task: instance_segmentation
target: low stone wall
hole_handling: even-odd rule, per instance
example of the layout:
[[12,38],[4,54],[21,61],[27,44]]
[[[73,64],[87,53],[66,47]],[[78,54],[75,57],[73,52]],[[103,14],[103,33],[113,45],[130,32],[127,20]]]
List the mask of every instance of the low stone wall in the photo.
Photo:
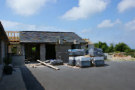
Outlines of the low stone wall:
[[16,55],[12,56],[12,65],[16,67],[23,66],[25,63],[25,56],[21,55],[23,56],[19,55]]

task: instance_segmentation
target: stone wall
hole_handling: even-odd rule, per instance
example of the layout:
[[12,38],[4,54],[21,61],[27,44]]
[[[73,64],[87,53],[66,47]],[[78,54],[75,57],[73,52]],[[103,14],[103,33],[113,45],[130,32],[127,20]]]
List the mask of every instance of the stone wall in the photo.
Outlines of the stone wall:
[[3,60],[6,56],[7,58],[8,46],[7,48],[7,43],[3,40],[1,40],[0,43],[0,64],[4,63],[3,62]]
[[40,59],[41,61],[45,61],[46,60],[45,56],[46,58],[46,49],[45,44],[40,44]]
[[69,54],[68,53],[68,49],[71,49],[71,45],[56,45],[56,59],[60,59],[64,61],[64,62],[68,62]]
[[25,48],[24,44],[21,44],[21,55],[25,56]]
[[0,63],[3,63],[3,60],[6,55],[5,47],[6,45],[4,41],[1,41],[1,52],[0,50],[1,54],[1,62]]
[[2,56],[1,45],[1,39],[0,42],[0,65],[2,61],[2,57],[1,54]]

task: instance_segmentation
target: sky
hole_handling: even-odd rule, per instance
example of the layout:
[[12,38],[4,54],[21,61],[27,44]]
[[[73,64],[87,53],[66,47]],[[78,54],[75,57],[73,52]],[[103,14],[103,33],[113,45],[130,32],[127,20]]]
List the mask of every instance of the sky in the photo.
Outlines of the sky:
[[2,23],[6,31],[55,31],[70,32],[74,32],[76,33],[83,38],[87,38],[94,43],[95,43],[99,41],[106,42],[109,44],[111,43],[115,44],[120,42],[124,42],[132,48],[135,49],[135,0],[0,0],[0,20]]

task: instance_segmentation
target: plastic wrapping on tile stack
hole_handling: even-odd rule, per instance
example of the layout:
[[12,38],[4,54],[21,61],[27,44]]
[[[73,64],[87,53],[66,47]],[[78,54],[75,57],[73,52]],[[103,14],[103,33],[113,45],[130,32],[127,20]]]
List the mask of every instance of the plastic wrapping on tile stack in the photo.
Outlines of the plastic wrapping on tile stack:
[[71,57],[70,55],[68,64],[72,66],[75,66],[76,64],[76,62],[75,57]]
[[68,50],[69,54],[69,60],[68,64],[72,66],[75,66],[76,65],[76,61],[75,58],[79,56],[84,56],[85,54],[85,50],[83,49],[70,49]]
[[91,58],[89,57],[81,56],[77,56],[79,57],[75,57],[76,65],[76,66],[83,67],[90,67],[91,65]]
[[93,57],[92,63],[96,66],[103,66],[105,64],[104,59],[104,57]]
[[104,58],[105,60],[104,55],[104,54],[102,50],[103,49],[98,48],[93,48],[89,49],[89,55],[93,57],[92,62],[93,65],[96,66],[103,66],[105,63]]
[[104,54],[102,50],[103,49],[97,48],[90,48],[92,49],[88,49],[90,50],[88,51],[90,56],[96,57],[97,56],[104,56]]
[[69,52],[69,56],[84,56],[85,54],[85,50],[83,49],[69,49],[68,52]]

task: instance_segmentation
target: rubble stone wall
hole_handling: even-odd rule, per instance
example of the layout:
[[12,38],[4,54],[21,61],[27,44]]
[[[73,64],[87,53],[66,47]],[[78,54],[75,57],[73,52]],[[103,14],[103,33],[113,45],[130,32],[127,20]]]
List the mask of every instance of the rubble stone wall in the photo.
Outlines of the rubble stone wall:
[[69,49],[71,49],[71,45],[56,45],[56,59],[60,59],[64,61],[64,62],[68,62],[69,57],[68,50]]

